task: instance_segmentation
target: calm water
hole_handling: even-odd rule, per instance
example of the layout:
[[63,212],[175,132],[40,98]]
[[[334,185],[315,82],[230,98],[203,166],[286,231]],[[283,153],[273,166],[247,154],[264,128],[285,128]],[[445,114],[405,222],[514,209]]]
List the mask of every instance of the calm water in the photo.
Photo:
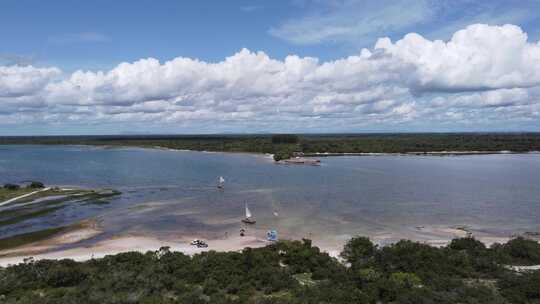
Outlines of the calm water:
[[[110,149],[80,146],[0,146],[0,183],[38,180],[50,185],[116,188],[124,193],[105,205],[73,206],[59,210],[38,221],[30,221],[2,228],[0,232],[2,236],[75,222],[83,218],[91,217],[99,219],[108,236],[120,233],[142,233],[163,236],[192,235],[204,234],[209,237],[218,237],[226,231],[236,233],[240,227],[239,220],[243,215],[243,207],[246,201],[257,220],[257,227],[261,232],[269,228],[279,229],[281,236],[329,239],[344,239],[355,234],[378,235],[391,234],[397,236],[416,234],[415,226],[435,226],[468,225],[475,231],[501,236],[523,231],[540,231],[540,154],[458,156],[365,156],[323,158],[322,166],[275,165],[265,156],[237,154],[189,152],[128,148]],[[218,191],[215,186],[219,175],[226,178],[225,191]]]

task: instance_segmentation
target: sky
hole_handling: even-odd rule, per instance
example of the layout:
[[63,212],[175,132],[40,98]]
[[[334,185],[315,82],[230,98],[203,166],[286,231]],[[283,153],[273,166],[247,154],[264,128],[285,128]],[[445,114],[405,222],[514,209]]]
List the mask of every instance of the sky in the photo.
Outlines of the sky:
[[540,0],[505,0],[483,1],[461,0],[352,0],[152,1],[0,0],[0,135],[107,134],[139,134],[379,132],[540,131],[540,7]]

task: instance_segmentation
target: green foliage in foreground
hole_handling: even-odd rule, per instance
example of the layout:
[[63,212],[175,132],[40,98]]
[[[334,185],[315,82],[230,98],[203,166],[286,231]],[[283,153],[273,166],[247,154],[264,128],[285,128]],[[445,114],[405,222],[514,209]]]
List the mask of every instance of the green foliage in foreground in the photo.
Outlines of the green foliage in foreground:
[[[471,238],[457,239],[445,248],[437,248],[409,241],[402,241],[379,249],[367,239],[362,237],[351,239],[342,253],[345,263],[341,263],[311,245],[311,241],[285,241],[256,249],[247,248],[240,252],[205,252],[191,257],[178,252],[171,252],[166,248],[144,254],[129,252],[83,262],[69,260],[28,262],[0,270],[0,298],[3,303],[412,303],[416,304],[427,303],[540,303],[540,271],[517,274],[502,265],[507,262],[538,263],[537,255],[540,251],[533,240],[517,239],[508,244],[487,248],[481,243]],[[523,247],[530,253],[522,254]]]

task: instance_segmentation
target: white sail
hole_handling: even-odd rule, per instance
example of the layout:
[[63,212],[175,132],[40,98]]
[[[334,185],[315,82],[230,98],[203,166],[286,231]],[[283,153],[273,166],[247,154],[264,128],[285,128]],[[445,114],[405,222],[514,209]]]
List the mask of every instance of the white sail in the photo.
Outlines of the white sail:
[[219,183],[222,184],[226,181],[225,180],[221,175],[219,178]]
[[252,215],[246,203],[245,208],[245,212],[247,220],[248,219],[252,217]]

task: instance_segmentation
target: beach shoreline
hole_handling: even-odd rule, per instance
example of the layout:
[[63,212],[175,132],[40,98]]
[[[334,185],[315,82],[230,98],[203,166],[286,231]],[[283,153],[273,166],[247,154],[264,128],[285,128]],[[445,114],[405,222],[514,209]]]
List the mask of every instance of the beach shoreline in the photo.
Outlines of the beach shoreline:
[[240,251],[247,247],[261,247],[270,243],[265,240],[253,236],[246,236],[244,237],[236,236],[225,239],[217,239],[209,240],[209,247],[205,248],[199,248],[189,244],[192,239],[185,237],[177,239],[164,239],[152,236],[136,235],[125,235],[112,237],[108,239],[103,240],[91,245],[83,245],[65,249],[54,249],[70,243],[63,243],[62,241],[70,238],[68,234],[75,235],[72,239],[75,243],[93,238],[101,233],[99,231],[95,231],[88,229],[72,232],[65,235],[61,235],[37,244],[31,244],[12,249],[0,251],[0,267],[5,267],[16,264],[23,263],[25,259],[30,258],[34,260],[49,259],[72,259],[76,261],[84,261],[125,252],[138,252],[145,253],[149,251],[156,251],[163,247],[168,247],[172,251],[178,251],[190,255],[212,250],[219,251]]
[[[140,233],[130,233],[117,235],[89,244],[85,242],[101,235],[103,232],[94,221],[86,221],[80,227],[38,242],[0,251],[0,268],[22,263],[28,258],[35,260],[48,259],[72,259],[76,261],[85,261],[95,258],[99,258],[124,252],[134,251],[144,253],[150,251],[156,251],[163,247],[168,247],[172,251],[178,251],[188,255],[192,255],[210,250],[223,252],[240,251],[247,247],[253,248],[266,246],[271,243],[265,239],[260,232],[249,233],[243,237],[236,235],[229,235],[217,238],[208,238],[192,235],[180,235],[176,237],[165,237]],[[393,232],[367,235],[374,243],[380,246],[385,246],[404,239],[422,243],[437,247],[447,246],[452,239],[468,237],[467,231],[458,227],[422,227],[423,236],[415,236],[405,233],[401,234]],[[343,247],[348,239],[336,238],[330,240],[326,238],[312,238],[313,244],[331,256],[338,258]],[[500,236],[485,234],[479,234],[476,238],[488,246],[494,243],[506,243],[511,237]],[[194,239],[204,239],[208,244],[208,248],[198,248],[189,243]]]

